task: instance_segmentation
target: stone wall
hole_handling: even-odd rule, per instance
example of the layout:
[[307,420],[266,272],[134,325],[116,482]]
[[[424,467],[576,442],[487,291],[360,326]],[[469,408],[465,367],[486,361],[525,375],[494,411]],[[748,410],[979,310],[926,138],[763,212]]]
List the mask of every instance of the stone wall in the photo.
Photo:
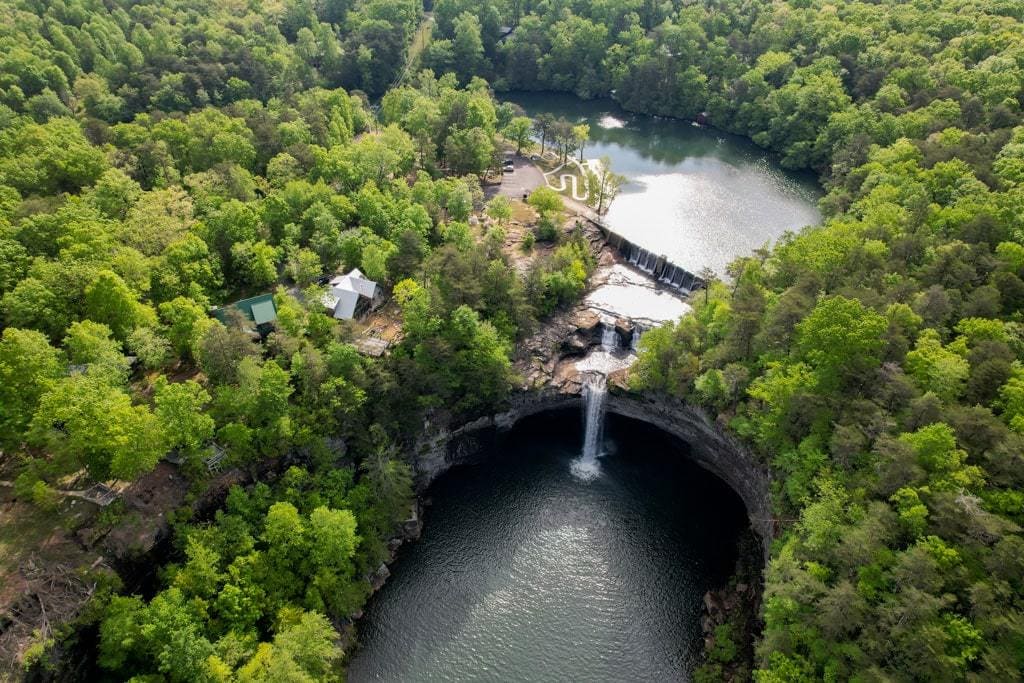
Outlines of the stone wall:
[[[606,408],[609,412],[650,424],[686,442],[694,461],[720,478],[736,492],[744,503],[753,530],[760,540],[765,564],[769,556],[769,549],[774,530],[770,508],[768,471],[748,450],[711,419],[702,409],[668,397],[613,391],[607,398]],[[418,488],[424,489],[439,476],[453,466],[477,462],[492,451],[499,433],[510,429],[519,421],[532,415],[581,405],[581,395],[548,388],[539,390],[518,392],[510,399],[508,409],[495,415],[481,418],[454,428],[429,428],[418,446],[415,464]]]

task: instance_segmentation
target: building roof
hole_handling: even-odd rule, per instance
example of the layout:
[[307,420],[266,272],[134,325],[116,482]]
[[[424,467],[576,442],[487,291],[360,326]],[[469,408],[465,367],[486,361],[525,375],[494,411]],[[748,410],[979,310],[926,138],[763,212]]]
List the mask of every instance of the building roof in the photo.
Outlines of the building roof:
[[231,304],[219,307],[213,310],[212,314],[225,325],[228,321],[227,312],[229,308],[234,308],[242,313],[248,320],[253,321],[256,325],[272,322],[277,318],[276,306],[273,301],[273,295],[269,293],[237,301]]
[[368,280],[358,269],[354,269],[348,273],[332,278],[329,283],[331,289],[322,299],[325,306],[332,310],[335,318],[348,319],[353,316],[360,297],[371,299],[375,298],[378,292],[378,286],[374,281]]
[[376,296],[377,290],[377,283],[368,279],[357,269],[353,269],[349,273],[335,277],[330,282],[332,289],[339,288],[355,291],[362,296],[369,298]]
[[359,300],[359,294],[353,290],[340,288],[332,288],[332,290],[323,297],[323,302],[325,306],[333,311],[333,316],[338,319],[350,319],[354,316],[356,307]]
[[271,322],[276,319],[276,310],[272,301],[262,301],[252,305],[250,309],[255,323],[260,324]]

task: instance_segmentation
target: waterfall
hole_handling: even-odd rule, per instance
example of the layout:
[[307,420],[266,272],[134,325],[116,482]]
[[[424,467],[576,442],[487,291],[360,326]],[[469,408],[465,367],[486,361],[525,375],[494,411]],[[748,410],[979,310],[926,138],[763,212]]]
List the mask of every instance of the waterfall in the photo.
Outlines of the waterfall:
[[607,393],[607,376],[602,372],[595,372],[588,375],[583,388],[585,427],[583,449],[580,457],[574,460],[571,468],[574,475],[583,480],[592,480],[600,474],[598,459],[601,454],[604,422],[604,410]]
[[614,326],[607,323],[602,323],[602,333],[601,346],[604,351],[611,352],[615,350],[618,346],[618,342],[617,333]]
[[642,332],[640,326],[635,324],[634,327],[631,340],[630,347],[633,352],[637,351],[640,339]]
[[[572,462],[571,470],[574,475],[586,481],[596,478],[600,473],[598,458],[602,455],[605,406],[607,391],[608,360],[604,360],[605,365],[583,375],[584,435],[582,454]],[[619,347],[619,338],[613,323],[602,321],[601,351],[606,354],[613,354]]]

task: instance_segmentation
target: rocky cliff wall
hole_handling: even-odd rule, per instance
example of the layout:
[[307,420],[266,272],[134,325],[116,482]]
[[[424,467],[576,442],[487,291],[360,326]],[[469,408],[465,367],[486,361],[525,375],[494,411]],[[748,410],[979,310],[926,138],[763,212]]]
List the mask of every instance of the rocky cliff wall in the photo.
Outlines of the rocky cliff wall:
[[[734,490],[744,503],[753,530],[759,538],[766,564],[774,531],[770,509],[768,471],[749,451],[699,408],[665,396],[642,395],[618,390],[609,394],[606,405],[606,411],[653,425],[687,443],[694,461],[720,478]],[[452,466],[482,461],[492,452],[499,434],[510,429],[522,419],[542,412],[582,406],[578,391],[566,391],[564,384],[562,389],[546,388],[518,392],[509,400],[508,410],[452,428],[439,427],[427,430],[428,434],[419,444],[415,461],[418,486],[423,489]]]

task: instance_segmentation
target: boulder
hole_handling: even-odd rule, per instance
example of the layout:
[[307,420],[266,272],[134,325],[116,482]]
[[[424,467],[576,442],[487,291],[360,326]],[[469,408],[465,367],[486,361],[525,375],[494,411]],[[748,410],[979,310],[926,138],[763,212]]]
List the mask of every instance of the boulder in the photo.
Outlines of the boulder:
[[379,590],[390,576],[390,571],[385,563],[382,563],[374,573],[369,578],[370,583],[373,591]]
[[595,311],[588,309],[581,309],[574,314],[573,321],[577,332],[583,334],[600,334],[599,330],[601,323],[600,315]]
[[629,348],[632,343],[632,339],[635,326],[631,320],[624,318],[617,318],[614,323],[615,331],[619,338],[621,348]]
[[415,540],[419,538],[422,532],[422,520],[419,513],[418,504],[414,502],[411,507],[410,517],[403,521],[401,527],[403,536],[405,540]]
[[619,390],[623,392],[627,392],[629,388],[628,382],[629,370],[627,367],[612,371],[608,376],[608,385],[614,390]]
[[581,375],[574,361],[560,363],[556,368],[550,385],[560,394],[577,394],[581,391],[582,383]]
[[584,355],[593,343],[592,339],[578,332],[573,334],[562,342],[561,349],[562,353],[567,356],[580,356]]

